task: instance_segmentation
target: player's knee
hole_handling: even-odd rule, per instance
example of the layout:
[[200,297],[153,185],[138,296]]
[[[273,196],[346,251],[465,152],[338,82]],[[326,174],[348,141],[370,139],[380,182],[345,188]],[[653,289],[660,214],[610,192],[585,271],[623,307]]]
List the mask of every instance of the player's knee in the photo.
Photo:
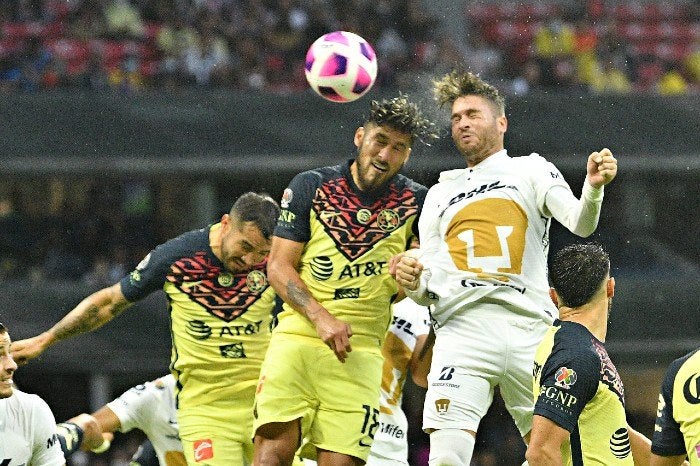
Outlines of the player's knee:
[[299,447],[300,441],[299,425],[293,421],[286,423],[269,423],[261,426],[256,430],[254,442],[255,446],[255,457],[254,464],[262,466],[275,466],[288,465],[292,463],[296,450]]
[[434,431],[430,435],[430,443],[429,466],[470,466],[475,443],[475,437],[469,433],[459,429],[442,429]]

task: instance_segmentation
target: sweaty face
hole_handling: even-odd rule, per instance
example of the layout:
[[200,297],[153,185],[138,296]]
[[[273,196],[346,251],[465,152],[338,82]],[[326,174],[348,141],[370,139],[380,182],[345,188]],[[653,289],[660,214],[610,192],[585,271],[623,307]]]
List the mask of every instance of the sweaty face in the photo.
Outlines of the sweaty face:
[[411,151],[411,134],[401,132],[387,126],[379,126],[375,124],[368,124],[356,130],[354,142],[359,151],[357,157],[351,168],[353,179],[360,189],[364,191],[371,191],[380,187],[387,183],[392,177],[396,175],[408,159]]
[[13,392],[13,384],[12,377],[17,367],[17,365],[12,357],[10,349],[11,343],[10,338],[6,331],[0,334],[0,398],[7,398],[11,396]]
[[469,95],[457,98],[452,105],[451,128],[453,141],[458,149],[466,158],[469,166],[476,165],[487,157],[503,149],[503,136],[507,127],[506,117],[497,115],[496,109],[488,100],[479,96]]
[[265,238],[258,227],[253,222],[239,222],[228,217],[227,220],[222,222],[221,247],[221,260],[225,264],[226,268],[232,272],[239,273],[247,271],[264,260],[270,250],[271,240]]

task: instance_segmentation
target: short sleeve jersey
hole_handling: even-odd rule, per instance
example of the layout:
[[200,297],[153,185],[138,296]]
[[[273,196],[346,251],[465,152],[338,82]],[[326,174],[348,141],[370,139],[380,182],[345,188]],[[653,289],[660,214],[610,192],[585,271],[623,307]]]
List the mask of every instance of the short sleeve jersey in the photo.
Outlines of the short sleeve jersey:
[[15,388],[12,395],[7,398],[0,399],[0,466],[58,466],[66,463],[56,431],[56,421],[48,405],[37,395],[25,393]]
[[556,320],[548,330],[537,350],[534,365],[533,389],[535,402],[534,414],[545,417],[570,432],[570,442],[562,451],[565,465],[603,464],[608,465],[634,465],[625,414],[624,388],[616,368],[610,359],[603,344],[583,325],[573,322]]
[[151,442],[158,457],[160,464],[166,466],[184,466],[185,462],[182,445],[179,436],[177,417],[177,410],[175,404],[175,379],[171,374],[161,378],[138,385],[125,392],[116,399],[107,404],[120,421],[121,427],[120,432],[128,432],[135,428],[141,430]]
[[[275,231],[276,236],[305,244],[299,267],[300,276],[316,300],[334,316],[352,325],[353,334],[368,337],[378,346],[384,338],[390,319],[390,304],[397,293],[397,284],[388,272],[388,261],[394,255],[405,250],[415,237],[415,224],[428,189],[399,174],[384,188],[372,193],[364,193],[358,189],[351,176],[350,163],[312,170],[296,175],[285,191],[281,202],[282,212]],[[276,332],[317,337],[316,331],[310,322],[285,304]]]
[[658,407],[656,423],[652,440],[652,452],[660,456],[673,456],[687,454],[689,461],[692,466],[700,465],[700,350],[696,350],[672,362],[666,373],[662,384]]
[[230,273],[209,247],[209,228],[220,228],[220,223],[210,227],[185,233],[157,247],[128,275],[120,281],[122,292],[129,301],[136,301],[162,287],[168,299],[172,331],[172,346],[171,367],[177,378],[177,397],[179,409],[205,405],[217,400],[236,400],[239,393],[246,388],[254,390],[263,358],[269,343],[271,319],[275,296],[266,276],[266,262],[259,264],[247,273]]
[[555,186],[570,188],[557,168],[537,154],[512,158],[503,150],[489,157],[473,168],[453,170],[441,173],[438,183],[430,188],[419,224],[422,254],[421,259],[427,279],[427,288],[436,302],[431,316],[441,325],[454,313],[466,308],[468,304],[483,301],[499,304],[517,313],[541,317],[549,323],[558,313],[548,297],[547,260],[551,214],[546,210],[545,200],[548,191]]
[[430,322],[428,308],[417,304],[407,297],[393,306],[393,315],[387,336],[382,346],[382,352],[384,359],[381,387],[379,425],[376,431],[371,449],[371,455],[395,460],[407,464],[408,454],[408,444],[407,440],[408,426],[406,415],[402,409],[403,389],[408,373],[408,368],[419,336],[428,335]]

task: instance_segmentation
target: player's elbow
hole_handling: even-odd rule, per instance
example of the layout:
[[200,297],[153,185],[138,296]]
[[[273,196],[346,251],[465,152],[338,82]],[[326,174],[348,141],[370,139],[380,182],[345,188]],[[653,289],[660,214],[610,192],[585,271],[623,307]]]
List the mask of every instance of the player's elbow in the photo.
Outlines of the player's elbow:
[[551,464],[550,461],[552,458],[552,456],[548,450],[542,445],[534,445],[530,444],[527,449],[525,456],[527,461],[530,466],[545,464]]
[[412,379],[414,383],[418,386],[423,388],[427,388],[428,384],[427,373],[412,373]]
[[592,235],[595,231],[597,227],[580,227],[580,226],[574,230],[573,233],[582,238],[587,238]]
[[284,272],[285,269],[284,264],[280,260],[276,260],[271,257],[268,260],[267,268],[266,269],[267,273],[267,277],[271,285],[275,290],[279,290],[284,288],[285,282],[285,277],[289,275]]

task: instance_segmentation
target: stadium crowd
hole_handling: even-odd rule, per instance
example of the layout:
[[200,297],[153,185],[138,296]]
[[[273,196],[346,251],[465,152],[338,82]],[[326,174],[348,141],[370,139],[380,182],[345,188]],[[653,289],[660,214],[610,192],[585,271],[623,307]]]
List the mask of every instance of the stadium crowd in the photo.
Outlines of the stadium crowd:
[[133,92],[146,88],[168,88],[182,86],[221,86],[236,89],[291,93],[307,89],[302,68],[307,47],[318,37],[333,30],[348,30],[360,34],[376,47],[379,58],[378,86],[411,85],[419,76],[439,73],[460,64],[518,94],[559,88],[589,92],[654,92],[671,95],[697,92],[700,80],[700,26],[697,2],[647,3],[594,0],[586,2],[466,2],[457,12],[464,17],[464,30],[456,34],[445,27],[445,13],[432,9],[422,0],[349,1],[327,0],[75,0],[11,0],[0,3],[0,87],[30,92],[68,86],[98,90]]

